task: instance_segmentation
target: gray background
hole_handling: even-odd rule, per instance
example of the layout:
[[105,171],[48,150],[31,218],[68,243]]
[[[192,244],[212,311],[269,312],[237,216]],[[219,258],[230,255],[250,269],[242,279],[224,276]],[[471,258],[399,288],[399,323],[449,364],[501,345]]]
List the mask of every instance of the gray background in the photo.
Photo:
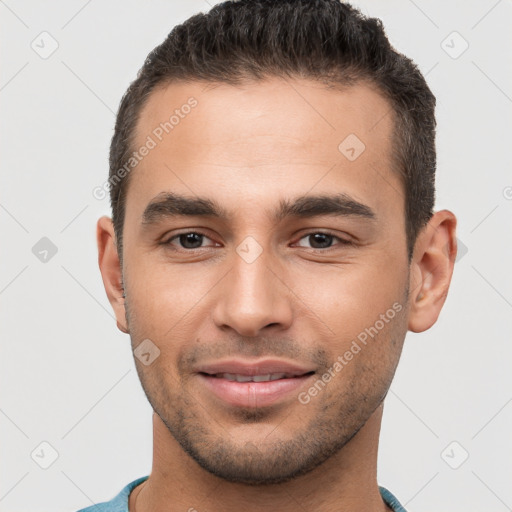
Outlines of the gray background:
[[[128,337],[118,331],[97,268],[95,222],[99,216],[110,213],[107,200],[94,199],[92,190],[106,181],[108,149],[118,102],[149,51],[163,40],[172,27],[196,12],[210,9],[207,1],[51,1],[47,2],[0,0],[2,65],[0,79],[1,125],[0,242],[0,324],[2,332],[0,424],[2,448],[0,483],[0,511],[72,511],[113,497],[126,483],[150,472],[152,443],[151,412],[136,374]],[[511,0],[460,1],[390,0],[356,2],[363,12],[383,19],[391,43],[418,63],[438,100],[438,168],[436,209],[449,208],[457,215],[461,250],[447,301],[436,325],[423,334],[408,334],[399,368],[386,401],[379,455],[379,483],[389,488],[409,510],[504,511],[512,508],[512,377],[511,373],[512,275],[512,174],[510,168],[512,81],[510,37],[512,9]],[[58,250],[53,253],[43,237],[47,237]]]

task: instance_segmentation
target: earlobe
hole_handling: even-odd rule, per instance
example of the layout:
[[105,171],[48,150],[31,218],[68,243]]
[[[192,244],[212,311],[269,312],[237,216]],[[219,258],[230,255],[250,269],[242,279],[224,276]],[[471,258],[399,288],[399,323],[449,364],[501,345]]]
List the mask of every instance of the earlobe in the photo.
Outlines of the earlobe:
[[427,225],[423,229],[418,236],[411,266],[410,281],[409,285],[411,290],[409,296],[410,304],[408,329],[413,332],[422,332],[428,329],[436,322],[446,298],[451,280],[456,254],[456,218],[454,214],[446,209],[434,214]]
[[98,262],[103,282],[107,296],[116,316],[117,327],[124,333],[130,333],[126,325],[126,316],[122,272],[115,239],[115,235],[112,221],[109,217],[103,216],[97,221],[97,227]]

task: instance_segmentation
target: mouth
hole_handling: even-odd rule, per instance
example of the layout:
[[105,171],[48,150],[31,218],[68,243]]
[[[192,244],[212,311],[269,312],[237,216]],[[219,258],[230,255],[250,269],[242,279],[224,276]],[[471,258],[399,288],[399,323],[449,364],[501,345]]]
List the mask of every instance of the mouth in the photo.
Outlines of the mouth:
[[303,375],[297,375],[282,373],[278,373],[254,375],[227,373],[210,374],[202,372],[199,372],[204,376],[223,379],[234,382],[266,382],[279,380],[286,379],[296,378],[300,378],[306,375],[310,375],[315,372],[309,372]]
[[278,403],[295,399],[301,389],[312,377],[316,373],[312,369],[295,365],[287,362],[267,360],[255,363],[248,363],[241,361],[231,361],[221,362],[198,368],[197,375],[208,394],[212,395],[223,404],[233,407],[246,407],[250,408],[267,407]]

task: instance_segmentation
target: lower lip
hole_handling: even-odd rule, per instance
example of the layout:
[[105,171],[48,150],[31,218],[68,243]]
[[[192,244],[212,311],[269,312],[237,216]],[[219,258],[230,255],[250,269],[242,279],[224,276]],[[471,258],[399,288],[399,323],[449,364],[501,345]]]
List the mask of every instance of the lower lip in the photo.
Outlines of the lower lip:
[[230,381],[224,378],[214,377],[203,374],[199,374],[200,379],[211,392],[226,403],[233,406],[255,408],[269,406],[294,394],[298,394],[298,392],[314,374],[310,374],[299,377],[280,379],[272,381],[258,382],[244,382]]

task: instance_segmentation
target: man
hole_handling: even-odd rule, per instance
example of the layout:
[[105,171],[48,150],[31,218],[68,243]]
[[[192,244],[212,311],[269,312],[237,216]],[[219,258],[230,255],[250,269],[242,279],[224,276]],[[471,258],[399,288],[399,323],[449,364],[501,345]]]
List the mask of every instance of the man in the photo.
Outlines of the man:
[[404,511],[397,497],[377,483],[377,452],[384,400],[396,370],[407,331],[423,332],[435,324],[448,292],[456,253],[456,217],[447,209],[433,213],[435,165],[435,99],[416,66],[390,46],[379,19],[366,18],[350,5],[334,0],[245,0],[222,3],[174,28],[166,40],[151,53],[121,102],[111,147],[109,181],[113,216],[99,219],[97,227],[100,272],[120,330],[129,334],[141,383],[153,410],[154,450],[151,474],[131,482],[111,501],[85,510],[92,511],[295,511]]

